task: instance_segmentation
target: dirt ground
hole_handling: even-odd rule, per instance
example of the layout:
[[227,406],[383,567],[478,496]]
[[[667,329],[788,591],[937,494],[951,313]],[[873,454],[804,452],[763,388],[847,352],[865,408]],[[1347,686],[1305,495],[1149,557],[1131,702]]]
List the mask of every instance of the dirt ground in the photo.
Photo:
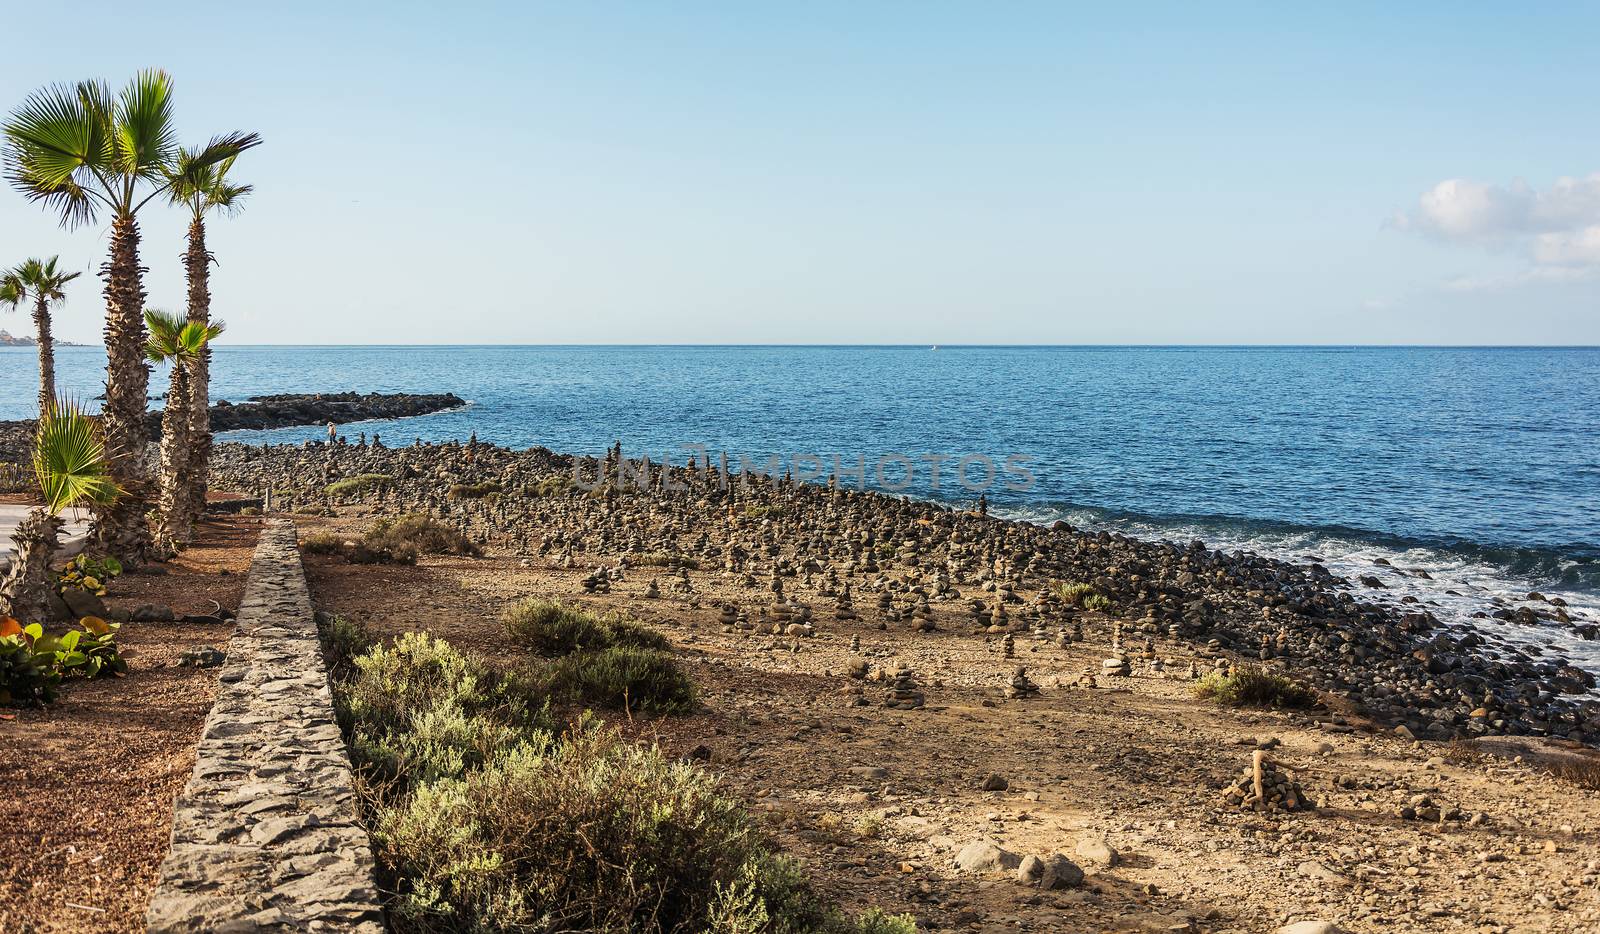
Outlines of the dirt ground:
[[[191,772],[197,740],[214,695],[216,670],[180,667],[180,653],[197,646],[225,647],[233,625],[128,622],[117,637],[130,667],[125,677],[66,683],[56,704],[41,710],[0,710],[0,756],[0,931],[10,933],[143,931],[149,895],[169,842],[172,802]],[[199,528],[197,544],[163,567],[165,574],[130,573],[111,582],[108,606],[128,610],[144,604],[170,605],[177,615],[213,613],[216,604],[236,612],[259,529],[259,519],[228,517],[208,520]]]
[[[676,755],[707,746],[710,766],[769,820],[777,839],[808,863],[821,890],[848,904],[911,912],[924,929],[974,931],[1270,931],[1299,920],[1331,921],[1350,931],[1600,932],[1600,805],[1594,794],[1531,765],[1550,748],[1502,741],[1492,756],[1468,747],[1415,743],[1324,711],[1300,713],[1224,709],[1193,697],[1188,674],[1191,646],[1164,642],[1157,648],[1167,670],[1073,686],[1086,667],[1098,672],[1111,644],[1108,621],[1090,619],[1085,641],[1062,648],[1018,632],[1015,661],[1004,659],[1000,642],[947,609],[935,610],[940,632],[914,633],[907,622],[882,622],[872,600],[858,593],[858,621],[836,621],[830,599],[787,584],[815,612],[817,635],[799,639],[723,629],[716,621],[719,602],[733,599],[755,616],[771,595],[710,570],[691,572],[693,594],[673,593],[664,570],[636,567],[608,595],[585,595],[580,584],[590,568],[555,569],[538,557],[426,558],[416,567],[351,566],[335,556],[308,559],[312,589],[320,608],[361,621],[380,634],[425,628],[466,648],[507,652],[497,616],[512,601],[534,595],[633,616],[666,632],[703,692],[702,712],[630,726]],[[1262,748],[1324,806],[1288,815],[1245,812],[1224,805],[1219,793]],[[1020,856],[1065,853],[1089,874],[1082,887],[1047,892],[1016,882],[1014,873],[957,870],[953,854],[980,839]],[[886,685],[847,678],[848,663],[863,656],[879,669],[909,663],[927,695],[927,707],[905,711],[883,707]],[[1008,701],[1002,692],[1018,663],[1043,690],[1038,697]],[[1433,807],[1460,819],[1406,819],[1400,811]],[[661,580],[661,598],[644,597],[651,576]],[[994,774],[1005,780],[1004,791],[982,790]],[[341,519],[332,528],[354,530],[361,520]],[[328,524],[301,518],[302,533]]]

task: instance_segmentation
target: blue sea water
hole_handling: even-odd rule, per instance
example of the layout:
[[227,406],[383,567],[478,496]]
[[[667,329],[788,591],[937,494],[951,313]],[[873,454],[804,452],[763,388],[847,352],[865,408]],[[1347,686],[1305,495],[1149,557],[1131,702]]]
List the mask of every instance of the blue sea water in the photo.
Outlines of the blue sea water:
[[[1052,520],[1297,558],[1316,555],[1336,571],[1372,573],[1375,558],[1429,571],[1433,580],[1381,571],[1395,598],[1409,593],[1457,616],[1535,589],[1565,596],[1581,614],[1600,608],[1600,348],[1116,347],[275,347],[222,347],[215,352],[214,397],[237,401],[263,393],[331,391],[452,391],[473,403],[464,409],[390,423],[346,426],[347,433],[380,432],[388,443],[468,437],[505,445],[597,454],[619,439],[627,453],[683,463],[692,444],[764,465],[771,456],[815,455],[828,469],[865,462],[868,486],[878,486],[875,465],[887,455],[883,479],[906,494],[967,503],[977,496],[953,477],[957,458],[984,454],[1001,469],[988,497],[995,512],[1038,521]],[[30,349],[0,349],[0,420],[30,416],[35,372]],[[61,386],[87,399],[101,392],[103,351],[63,347],[57,359]],[[1004,489],[1003,461],[1023,456],[1035,482],[1026,490]],[[319,437],[322,429],[235,433],[235,440],[286,442]],[[948,455],[933,486],[928,456]],[[982,479],[982,461],[973,459],[966,479]]]

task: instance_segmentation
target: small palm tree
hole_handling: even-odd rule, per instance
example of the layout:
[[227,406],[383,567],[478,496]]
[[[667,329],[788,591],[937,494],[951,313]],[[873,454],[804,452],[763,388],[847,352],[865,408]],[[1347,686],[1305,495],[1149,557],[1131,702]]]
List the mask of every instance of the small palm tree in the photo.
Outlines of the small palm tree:
[[[172,167],[171,201],[187,208],[191,216],[185,260],[188,291],[188,321],[205,327],[210,321],[209,267],[215,260],[206,245],[205,219],[208,214],[235,215],[242,210],[244,200],[253,190],[252,186],[232,183],[227,177],[236,159],[232,157],[216,163],[206,162],[204,149],[185,149],[180,151]],[[208,345],[191,363],[189,438],[187,494],[191,501],[186,508],[196,517],[203,511],[208,488],[209,458],[212,442],[209,419],[209,368],[211,353]]]
[[42,415],[55,399],[53,344],[51,333],[50,305],[65,300],[64,286],[82,274],[58,269],[58,255],[46,261],[31,258],[10,270],[0,273],[0,304],[10,305],[12,310],[30,300],[34,303],[33,316],[36,328],[36,341],[39,360],[39,410]]
[[0,616],[9,615],[24,621],[42,621],[50,616],[49,561],[59,546],[61,516],[68,508],[105,505],[118,497],[118,489],[111,475],[101,429],[95,420],[84,414],[79,404],[67,399],[51,400],[38,421],[34,442],[33,468],[42,492],[44,506],[33,509],[18,527],[13,539],[16,551],[11,567],[0,584]]
[[187,479],[191,441],[190,437],[191,397],[194,363],[202,356],[210,341],[224,331],[223,323],[200,324],[171,313],[152,309],[145,312],[145,319],[149,334],[146,352],[151,363],[171,363],[169,388],[162,420],[162,436],[160,448],[160,493],[155,545],[164,552],[170,553],[189,541],[199,510],[189,494]]
[[[144,360],[144,294],[139,256],[138,212],[153,199],[165,195],[173,182],[169,169],[177,153],[170,77],[162,70],[140,72],[117,95],[103,80],[51,86],[32,93],[0,126],[5,139],[0,155],[8,181],[24,196],[59,214],[63,226],[75,227],[94,222],[104,213],[111,216],[109,259],[102,269],[106,302],[105,342],[108,359],[102,420],[109,463],[122,495],[96,509],[95,534],[99,548],[134,565],[145,559],[151,538],[144,519],[149,497],[144,451],[146,440],[144,420],[149,372]],[[201,150],[196,162],[214,165],[260,143],[257,135],[236,133],[217,138]]]

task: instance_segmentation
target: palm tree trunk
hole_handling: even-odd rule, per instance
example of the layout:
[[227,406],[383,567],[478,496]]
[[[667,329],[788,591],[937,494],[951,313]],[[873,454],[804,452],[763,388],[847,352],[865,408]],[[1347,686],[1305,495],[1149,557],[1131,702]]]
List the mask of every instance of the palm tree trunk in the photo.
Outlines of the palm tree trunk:
[[192,524],[189,509],[189,491],[185,467],[189,456],[190,383],[188,365],[182,358],[173,362],[165,410],[162,419],[162,437],[160,447],[160,495],[156,543],[159,550],[170,554],[189,541]]
[[[208,466],[212,440],[209,421],[209,365],[211,357],[211,348],[207,345],[190,365],[190,400],[187,511],[191,525],[204,511],[208,487]],[[185,258],[188,289],[188,321],[209,325],[210,296],[209,289],[209,266],[211,257],[206,248],[203,219],[195,217],[188,231],[189,243]]]
[[53,344],[51,333],[48,300],[42,296],[37,299],[33,315],[36,328],[36,338],[39,361],[40,384],[39,393],[39,411],[41,418],[55,403],[55,389],[53,359]]
[[0,585],[0,615],[9,615],[25,623],[46,621],[50,614],[50,594],[49,563],[58,545],[62,519],[36,507],[19,525],[14,535],[15,554],[11,566]]
[[102,416],[110,474],[122,493],[113,504],[97,508],[94,524],[95,541],[99,549],[134,567],[147,560],[151,536],[145,519],[150,493],[144,453],[147,440],[145,421],[149,371],[145,363],[144,348],[146,337],[143,315],[145,296],[138,253],[139,231],[133,216],[118,217],[112,227],[110,257],[101,274],[105,280],[106,318],[104,337],[108,359],[104,410]]

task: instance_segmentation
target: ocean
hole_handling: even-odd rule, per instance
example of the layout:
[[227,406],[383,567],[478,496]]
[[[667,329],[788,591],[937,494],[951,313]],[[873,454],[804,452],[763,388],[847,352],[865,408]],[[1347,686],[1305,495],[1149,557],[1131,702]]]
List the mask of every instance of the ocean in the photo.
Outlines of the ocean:
[[[396,422],[346,425],[346,434],[381,433],[386,444],[476,437],[495,444],[597,454],[619,439],[626,454],[683,463],[693,450],[823,477],[838,467],[844,483],[968,505],[982,492],[995,514],[1041,522],[1063,519],[1078,526],[1324,563],[1337,574],[1380,576],[1386,600],[1413,596],[1442,617],[1466,622],[1477,612],[1521,604],[1530,590],[1565,599],[1574,617],[1600,622],[1600,348],[604,346],[516,347],[219,347],[215,352],[213,397],[233,401],[278,392],[454,392],[472,403],[463,409]],[[1481,618],[1473,622],[1497,640],[1539,645],[1600,671],[1600,647],[1556,626],[1530,627]],[[0,420],[31,417],[36,373],[30,348],[0,348]],[[101,391],[103,352],[96,348],[61,348],[57,366],[61,388],[89,401]],[[322,437],[323,428],[225,434],[229,440],[282,443]],[[166,377],[156,374],[151,392],[162,393]]]

